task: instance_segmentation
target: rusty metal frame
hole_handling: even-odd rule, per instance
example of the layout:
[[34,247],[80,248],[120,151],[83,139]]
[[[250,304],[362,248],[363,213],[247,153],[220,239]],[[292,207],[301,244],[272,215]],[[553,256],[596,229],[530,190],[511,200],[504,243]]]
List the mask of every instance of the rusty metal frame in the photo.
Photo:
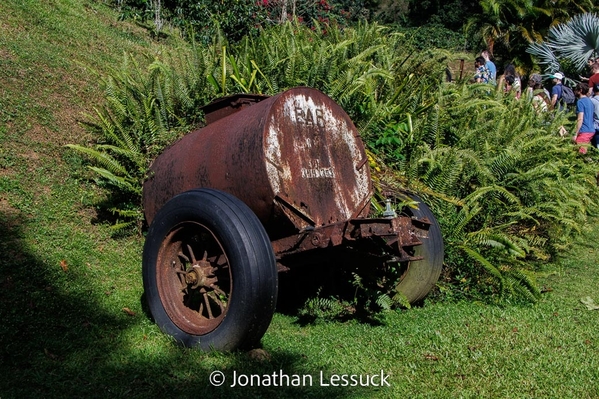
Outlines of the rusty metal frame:
[[272,244],[276,257],[280,260],[287,256],[313,250],[341,246],[354,242],[376,238],[382,239],[384,243],[394,254],[394,259],[401,262],[419,260],[423,258],[410,255],[406,250],[415,246],[423,244],[420,238],[427,238],[430,222],[426,219],[417,219],[405,216],[401,216],[393,218],[375,218],[371,219],[359,218],[317,227],[310,226],[301,230],[297,234],[273,241]]

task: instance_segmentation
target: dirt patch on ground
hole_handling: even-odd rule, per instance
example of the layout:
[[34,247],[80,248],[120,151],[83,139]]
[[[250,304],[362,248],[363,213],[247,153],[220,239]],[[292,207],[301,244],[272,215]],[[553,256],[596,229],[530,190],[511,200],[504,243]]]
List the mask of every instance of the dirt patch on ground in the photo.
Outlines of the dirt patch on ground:
[[40,159],[39,155],[35,152],[30,152],[28,153],[20,154],[19,156],[25,159],[30,160],[38,160]]
[[19,211],[10,205],[8,200],[0,197],[0,224],[4,219],[6,225],[9,225],[17,219],[19,215]]
[[[15,61],[15,57],[13,53],[4,48],[1,48],[0,46],[0,60],[7,61]],[[3,30],[1,23],[0,25],[0,30]]]
[[10,176],[14,174],[14,172],[12,169],[8,168],[0,168],[0,177],[5,177]]
[[[37,143],[51,143],[61,147],[70,143],[78,143],[85,141],[84,137],[88,135],[81,123],[86,120],[85,113],[93,113],[93,108],[99,106],[103,100],[99,94],[100,89],[94,89],[97,83],[93,81],[77,78],[67,71],[59,69],[47,72],[48,80],[46,87],[39,87],[34,98],[38,108],[43,112],[35,120],[31,121],[31,127],[25,134],[27,139]],[[53,87],[51,91],[44,90],[48,87]]]

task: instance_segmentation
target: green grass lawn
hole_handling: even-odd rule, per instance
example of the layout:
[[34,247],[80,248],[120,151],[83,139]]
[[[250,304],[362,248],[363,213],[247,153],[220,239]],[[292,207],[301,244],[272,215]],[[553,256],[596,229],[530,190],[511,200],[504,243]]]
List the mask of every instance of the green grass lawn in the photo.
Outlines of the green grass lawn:
[[[3,214],[2,219],[1,301],[0,354],[0,392],[2,398],[41,397],[237,397],[519,397],[590,398],[599,396],[599,337],[596,331],[599,313],[586,308],[579,300],[587,295],[599,302],[597,293],[596,252],[581,240],[558,266],[551,266],[555,273],[542,281],[547,290],[538,304],[527,306],[506,305],[502,307],[479,303],[425,303],[422,307],[386,313],[377,324],[354,321],[301,325],[295,316],[277,314],[263,340],[264,353],[207,353],[176,347],[151,321],[143,309],[140,267],[141,239],[116,240],[68,220],[18,220]],[[270,384],[286,384],[283,375],[301,377],[307,386],[231,387],[234,373],[238,375],[275,375]],[[333,387],[335,375],[370,376],[384,374],[390,387]],[[63,216],[62,210],[51,207],[62,198],[51,194],[38,205]],[[223,386],[215,387],[209,384],[209,374],[219,369],[227,379]]]
[[[166,45],[183,45],[175,36],[157,44],[143,27],[117,21],[117,15],[99,2],[84,0],[19,1],[9,0],[0,3],[0,182],[0,399],[87,397],[97,398],[294,397],[333,398],[400,397],[595,398],[599,396],[599,311],[589,310],[580,300],[588,295],[599,304],[597,260],[594,238],[599,235],[599,226],[591,226],[592,231],[547,269],[548,276],[541,281],[546,291],[537,305],[494,305],[470,302],[455,303],[428,301],[422,307],[385,313],[374,323],[355,320],[302,325],[296,316],[277,313],[263,341],[263,352],[208,354],[178,347],[160,331],[145,312],[141,274],[142,237],[111,238],[110,229],[94,206],[105,199],[104,194],[81,175],[81,160],[63,148],[64,143],[84,143],[90,139],[77,123],[102,100],[97,77],[122,60],[122,53],[156,53]],[[334,386],[352,375],[379,385],[383,376],[384,386]],[[227,378],[222,386],[213,386],[208,377],[217,370]],[[262,385],[270,382],[271,386],[238,386],[251,376]],[[241,376],[232,388],[234,375]]]

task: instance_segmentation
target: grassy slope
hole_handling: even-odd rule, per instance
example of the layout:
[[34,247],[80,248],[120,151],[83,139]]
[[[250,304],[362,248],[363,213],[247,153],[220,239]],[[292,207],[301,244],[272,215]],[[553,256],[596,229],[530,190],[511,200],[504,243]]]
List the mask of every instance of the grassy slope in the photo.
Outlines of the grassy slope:
[[[551,289],[538,305],[498,307],[472,303],[429,303],[422,308],[387,314],[380,326],[353,321],[300,326],[294,317],[277,314],[262,343],[270,358],[258,361],[245,354],[207,354],[175,347],[143,313],[140,267],[142,240],[135,238],[111,240],[106,226],[97,223],[93,204],[101,200],[103,194],[78,176],[79,160],[63,150],[63,144],[91,140],[76,122],[101,102],[96,72],[103,76],[112,65],[119,64],[123,53],[160,52],[163,44],[153,43],[147,32],[138,26],[117,22],[116,14],[92,0],[5,0],[0,3],[0,272],[0,398],[47,397],[328,397],[527,397],[586,398],[599,396],[599,336],[596,331],[599,313],[586,310],[579,300],[588,295],[598,300],[597,251],[582,241],[544,283]],[[280,372],[313,376],[313,387],[228,388],[229,382],[219,389],[208,384],[208,375],[219,368],[230,379],[233,372],[268,374]],[[319,386],[319,374],[377,374],[383,369],[392,385],[381,389]],[[180,46],[176,39],[170,39],[170,46]],[[585,242],[598,235],[599,227]]]

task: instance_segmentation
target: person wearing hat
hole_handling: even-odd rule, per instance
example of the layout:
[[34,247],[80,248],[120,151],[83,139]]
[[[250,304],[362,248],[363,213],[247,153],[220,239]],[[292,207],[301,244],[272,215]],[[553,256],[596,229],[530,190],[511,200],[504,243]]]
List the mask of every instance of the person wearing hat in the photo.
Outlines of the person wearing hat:
[[556,105],[558,105],[558,101],[562,98],[563,87],[562,86],[562,81],[564,77],[560,72],[558,72],[549,76],[551,77],[554,85],[551,92],[551,107],[555,109]]

